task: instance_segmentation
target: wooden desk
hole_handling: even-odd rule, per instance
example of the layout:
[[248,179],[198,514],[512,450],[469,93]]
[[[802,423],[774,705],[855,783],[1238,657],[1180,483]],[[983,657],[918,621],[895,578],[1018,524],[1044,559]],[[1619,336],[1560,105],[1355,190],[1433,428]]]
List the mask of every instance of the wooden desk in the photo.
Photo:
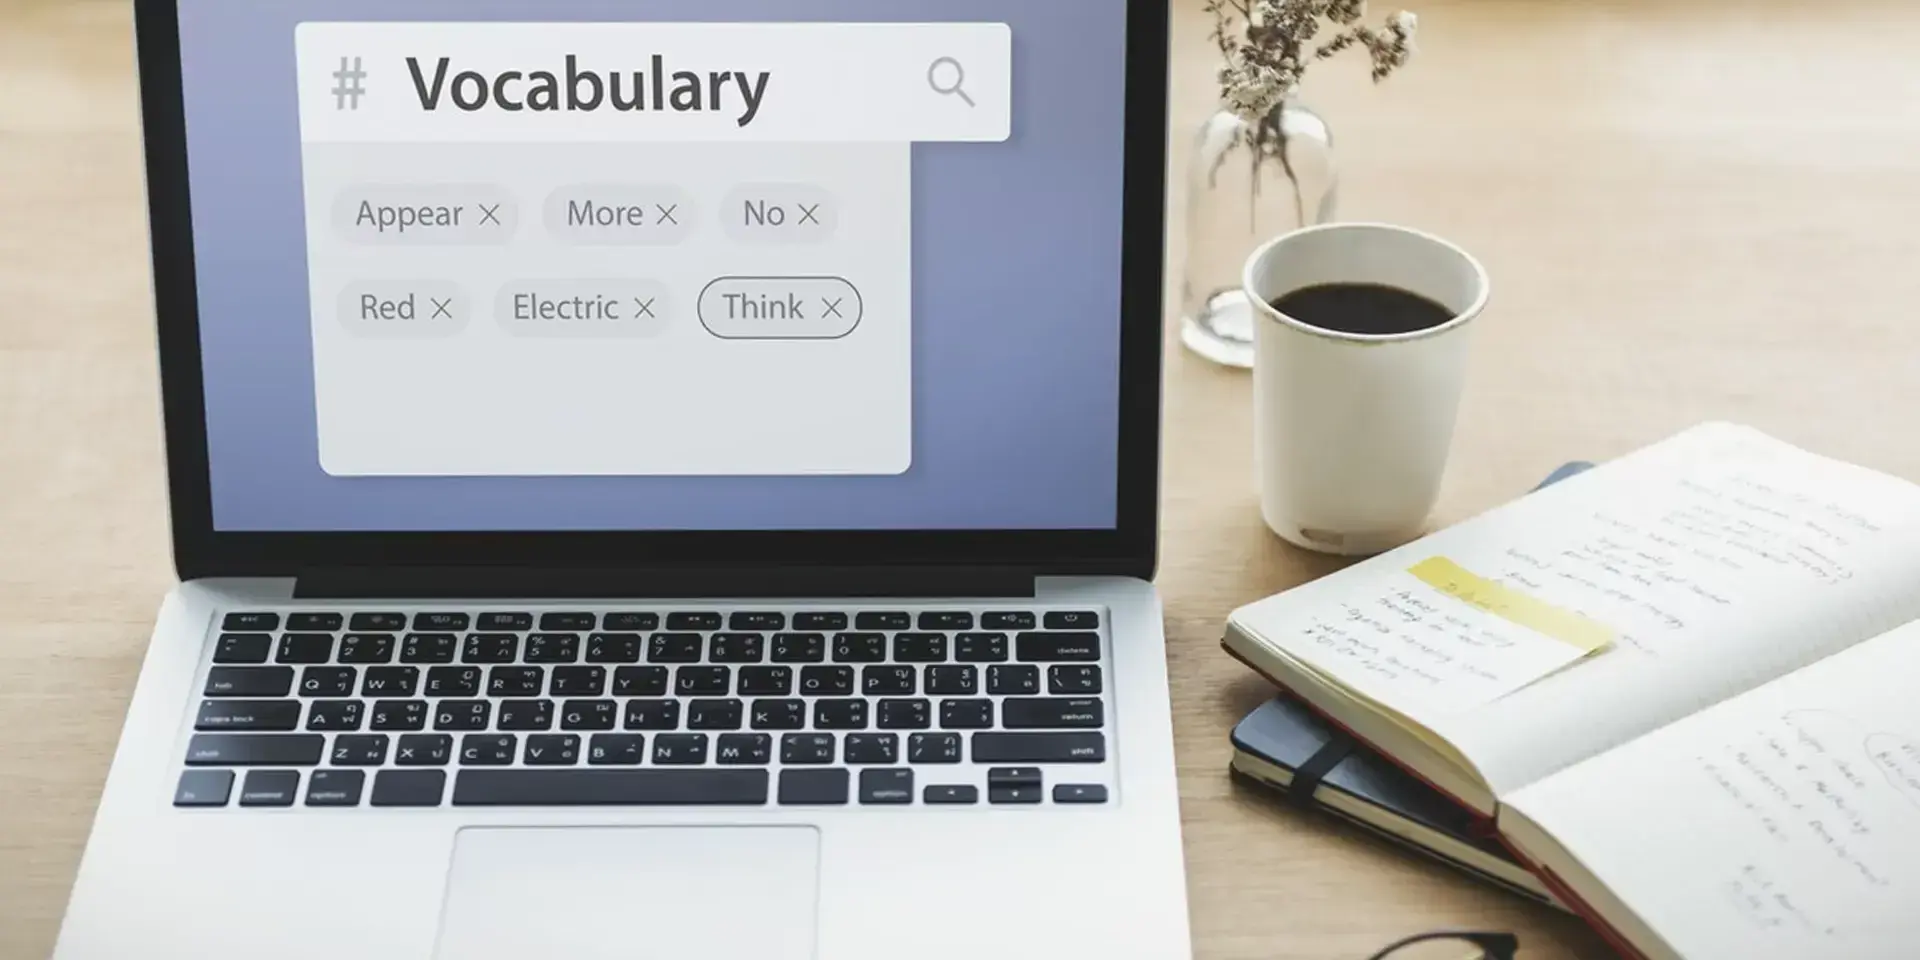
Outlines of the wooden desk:
[[[1333,122],[1344,167],[1348,216],[1402,221],[1453,237],[1486,260],[1495,285],[1439,522],[1459,519],[1524,490],[1563,459],[1609,457],[1702,418],[1745,419],[1794,441],[1920,479],[1920,437],[1908,424],[1920,403],[1920,275],[1907,221],[1920,204],[1920,62],[1920,8],[1887,2],[1420,2],[1422,55],[1384,88],[1367,85],[1358,62],[1330,65],[1311,80],[1310,98]],[[129,25],[125,0],[0,0],[0,959],[44,957],[49,952],[158,600],[171,583]],[[1195,944],[1206,960],[1357,959],[1402,933],[1451,924],[1521,931],[1529,958],[1602,957],[1600,944],[1575,923],[1229,785],[1225,731],[1267,693],[1217,650],[1220,621],[1230,607],[1333,569],[1279,544],[1260,527],[1251,478],[1247,377],[1169,352],[1163,588],[1168,602]],[[1211,65],[1197,0],[1179,0],[1178,141],[1209,103]]]

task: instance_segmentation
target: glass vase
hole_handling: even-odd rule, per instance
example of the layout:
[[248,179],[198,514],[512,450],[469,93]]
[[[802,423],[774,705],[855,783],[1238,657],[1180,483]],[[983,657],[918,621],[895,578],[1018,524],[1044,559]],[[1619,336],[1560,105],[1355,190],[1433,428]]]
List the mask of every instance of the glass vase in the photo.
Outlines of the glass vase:
[[1255,315],[1241,290],[1242,269],[1255,248],[1275,237],[1301,227],[1330,221],[1335,215],[1337,184],[1331,135],[1323,119],[1291,96],[1257,124],[1223,108],[1204,120],[1194,141],[1187,176],[1186,244],[1181,288],[1182,340],[1187,349],[1224,366],[1250,368],[1253,364],[1253,334]]

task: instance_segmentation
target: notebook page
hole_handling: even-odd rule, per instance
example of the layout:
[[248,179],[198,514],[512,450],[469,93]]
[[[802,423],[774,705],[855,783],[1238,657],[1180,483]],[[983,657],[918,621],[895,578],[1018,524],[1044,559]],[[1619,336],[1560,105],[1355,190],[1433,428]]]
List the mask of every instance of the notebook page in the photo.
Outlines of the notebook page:
[[1682,956],[1755,958],[1847,957],[1864,959],[1920,956],[1920,710],[1913,679],[1920,676],[1920,625],[1908,625],[1562,772],[1509,798],[1507,804],[1552,837],[1593,878]]

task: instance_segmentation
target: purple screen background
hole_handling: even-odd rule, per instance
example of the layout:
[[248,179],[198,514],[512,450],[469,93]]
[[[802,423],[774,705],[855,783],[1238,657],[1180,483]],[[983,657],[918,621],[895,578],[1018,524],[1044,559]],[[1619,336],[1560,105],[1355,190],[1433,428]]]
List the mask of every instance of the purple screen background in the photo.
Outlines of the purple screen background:
[[[1015,529],[1110,529],[1116,522],[1126,3],[1121,0],[385,0],[178,0],[215,529],[229,531]],[[334,478],[318,465],[293,42],[295,24],[305,20],[993,21],[1011,24],[1014,42],[1013,136],[1004,144],[919,144],[913,153],[913,457],[911,470],[898,477],[750,477]]]

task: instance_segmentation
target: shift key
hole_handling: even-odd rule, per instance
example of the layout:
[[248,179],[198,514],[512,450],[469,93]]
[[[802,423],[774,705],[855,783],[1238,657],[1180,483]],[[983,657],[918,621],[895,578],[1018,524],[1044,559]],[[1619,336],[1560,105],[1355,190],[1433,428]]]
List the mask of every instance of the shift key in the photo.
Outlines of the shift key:
[[972,760],[976,763],[1097,763],[1106,760],[1105,734],[1081,732],[1057,733],[1026,733],[980,732],[972,736]]
[[190,766],[309,766],[318,764],[324,751],[325,737],[318,734],[199,734],[191,738],[185,763]]

